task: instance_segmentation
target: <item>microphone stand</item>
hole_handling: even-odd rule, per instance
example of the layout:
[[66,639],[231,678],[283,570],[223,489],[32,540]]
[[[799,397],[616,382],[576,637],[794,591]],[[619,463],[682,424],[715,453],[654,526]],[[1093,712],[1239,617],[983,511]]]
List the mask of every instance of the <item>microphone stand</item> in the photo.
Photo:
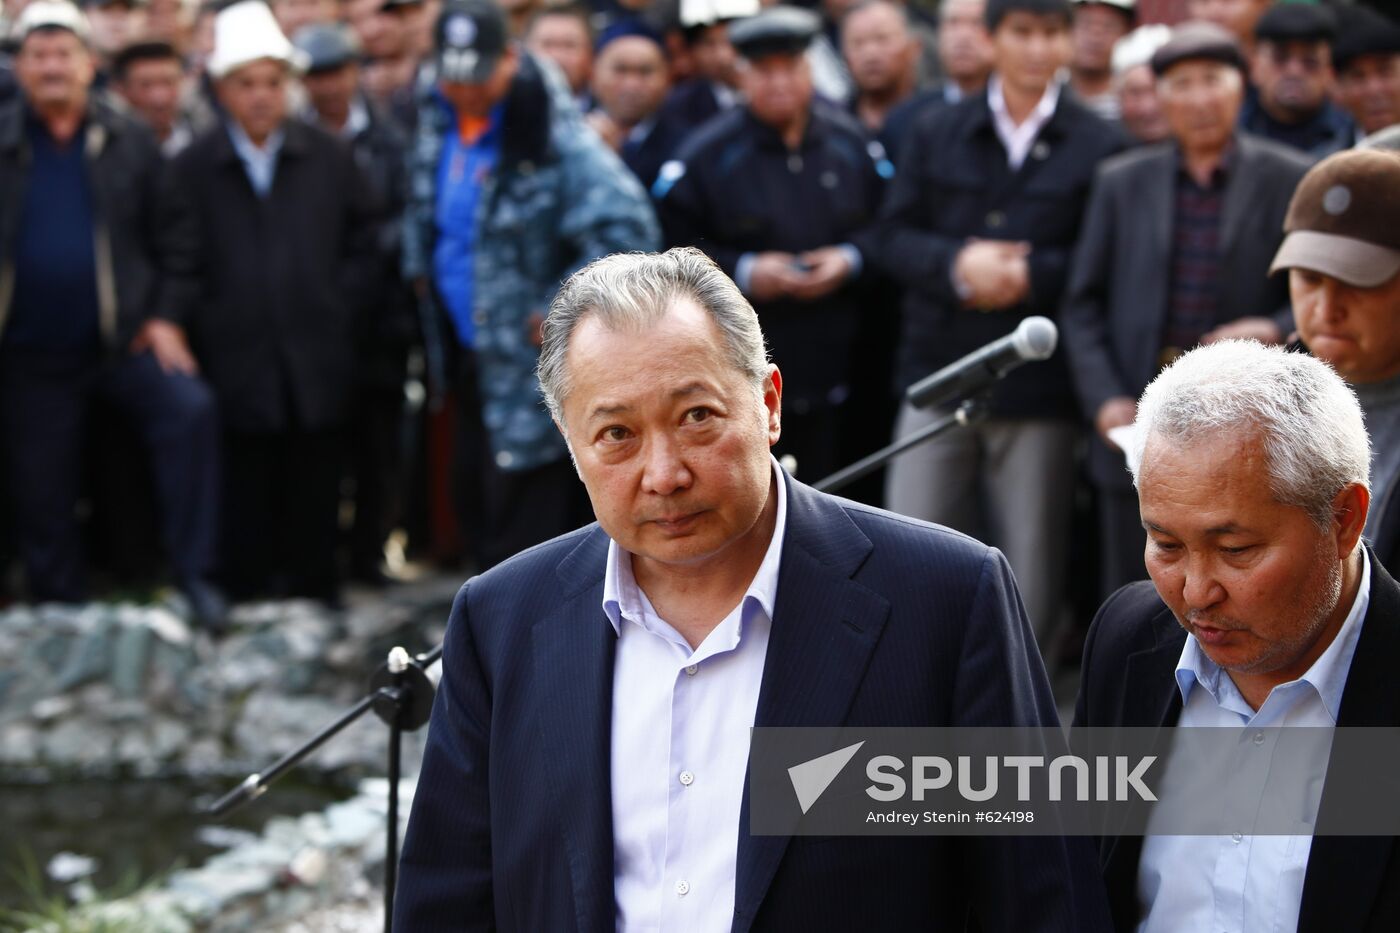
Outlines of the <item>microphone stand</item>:
[[822,492],[833,492],[879,468],[898,455],[956,426],[967,426],[985,418],[988,412],[985,393],[964,400],[954,411],[920,430],[908,435],[813,484],[813,488]]
[[272,783],[338,733],[370,711],[389,726],[388,767],[388,797],[385,876],[384,931],[391,933],[393,904],[397,873],[398,849],[398,791],[400,779],[401,741],[403,733],[417,730],[429,721],[435,690],[425,670],[441,657],[443,647],[439,646],[414,658],[402,647],[391,648],[386,660],[370,678],[368,694],[301,746],[285,755],[265,770],[251,774],[242,783],[204,810],[205,817],[220,816],[262,796]]

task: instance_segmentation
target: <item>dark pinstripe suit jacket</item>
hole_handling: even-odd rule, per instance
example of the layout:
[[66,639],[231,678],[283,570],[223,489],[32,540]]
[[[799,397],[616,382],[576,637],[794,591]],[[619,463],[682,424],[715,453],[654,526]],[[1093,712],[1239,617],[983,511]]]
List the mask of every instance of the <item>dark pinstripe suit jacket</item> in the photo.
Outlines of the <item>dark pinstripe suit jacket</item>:
[[[454,605],[445,645],[444,676],[433,712],[427,750],[402,859],[395,928],[406,933],[453,930],[604,931],[615,930],[609,731],[615,634],[600,607],[608,539],[596,524],[527,551],[464,586]],[[759,726],[1042,725],[1058,722],[1046,678],[1008,566],[1000,553],[957,533],[821,494],[789,478],[788,518],[775,609],[756,717]],[[997,839],[750,836],[746,796],[738,834],[734,931],[899,930],[1098,931],[1107,926],[1106,900],[1087,839]]]

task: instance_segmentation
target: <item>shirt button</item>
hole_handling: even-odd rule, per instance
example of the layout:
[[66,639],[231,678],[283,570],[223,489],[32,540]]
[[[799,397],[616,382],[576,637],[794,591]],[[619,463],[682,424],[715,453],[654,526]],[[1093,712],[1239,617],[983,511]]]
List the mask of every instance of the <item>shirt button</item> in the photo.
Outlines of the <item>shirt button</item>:
[[1235,844],[1242,843],[1243,835],[1237,832],[1232,834],[1232,839]]
[[682,771],[679,775],[679,780],[681,784],[688,787],[694,782],[694,776],[692,772],[686,771]]
[[1253,738],[1253,743],[1257,746],[1264,744],[1265,740],[1265,735],[1261,732],[1257,732]]
[[690,885],[688,881],[683,880],[676,883],[676,891],[679,896],[684,896],[690,891]]
[[508,451],[501,451],[496,454],[495,459],[497,465],[503,469],[509,468],[513,462],[513,455]]
[[698,665],[690,665],[685,668],[685,672],[687,675],[694,676],[698,671]]
[[994,210],[988,213],[985,218],[985,223],[987,227],[995,229],[1003,226],[1006,221],[1006,216],[1003,212]]

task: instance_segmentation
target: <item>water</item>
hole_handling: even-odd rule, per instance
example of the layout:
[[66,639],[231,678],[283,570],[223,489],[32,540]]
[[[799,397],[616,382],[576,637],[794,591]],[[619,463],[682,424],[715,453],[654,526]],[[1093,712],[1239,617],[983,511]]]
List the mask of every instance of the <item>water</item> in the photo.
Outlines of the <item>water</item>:
[[[257,834],[272,816],[294,816],[321,809],[351,795],[351,791],[330,785],[310,784],[292,777],[279,781],[260,799],[216,820],[207,820],[196,811],[236,785],[236,780],[119,780],[30,785],[0,784],[0,906],[28,907],[20,882],[14,876],[23,853],[31,853],[42,871],[60,852],[88,857],[96,861],[89,879],[101,893],[134,880],[143,883],[175,868],[196,866],[231,844]],[[49,893],[63,890],[58,882],[46,878]],[[80,871],[80,861],[65,859],[60,861]]]

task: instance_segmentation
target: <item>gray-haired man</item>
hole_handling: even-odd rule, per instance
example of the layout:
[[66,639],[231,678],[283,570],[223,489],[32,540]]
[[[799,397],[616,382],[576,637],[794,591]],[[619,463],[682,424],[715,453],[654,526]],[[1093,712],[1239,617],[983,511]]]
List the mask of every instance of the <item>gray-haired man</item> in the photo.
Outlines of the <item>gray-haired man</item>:
[[[1246,341],[1224,341],[1189,352],[1157,377],[1139,403],[1129,454],[1148,540],[1145,559],[1152,581],[1127,585],[1104,604],[1087,638],[1076,726],[1312,727],[1400,725],[1400,698],[1391,686],[1400,655],[1400,588],[1360,541],[1369,505],[1369,445],[1357,399],[1329,366],[1307,356]],[[1400,872],[1391,838],[1234,835],[1106,838],[1100,851],[1117,928],[1141,931],[1219,930],[1380,931],[1400,926]],[[1320,807],[1328,808],[1330,787],[1324,779]],[[1258,754],[1272,754],[1260,731]]]
[[404,851],[395,926],[413,930],[676,930],[953,929],[973,917],[982,930],[1104,930],[1106,911],[1090,848],[1081,838],[929,839],[832,838],[817,846],[749,833],[747,767],[751,726],[1046,725],[1057,721],[1053,701],[1006,561],[997,551],[940,528],[820,494],[785,475],[768,451],[781,434],[782,375],[767,361],[757,315],[733,283],[697,249],[614,256],[586,266],[561,288],[545,327],[539,382],[590,496],[599,522],[528,551],[469,581],[456,600],[444,648],[444,673]]

